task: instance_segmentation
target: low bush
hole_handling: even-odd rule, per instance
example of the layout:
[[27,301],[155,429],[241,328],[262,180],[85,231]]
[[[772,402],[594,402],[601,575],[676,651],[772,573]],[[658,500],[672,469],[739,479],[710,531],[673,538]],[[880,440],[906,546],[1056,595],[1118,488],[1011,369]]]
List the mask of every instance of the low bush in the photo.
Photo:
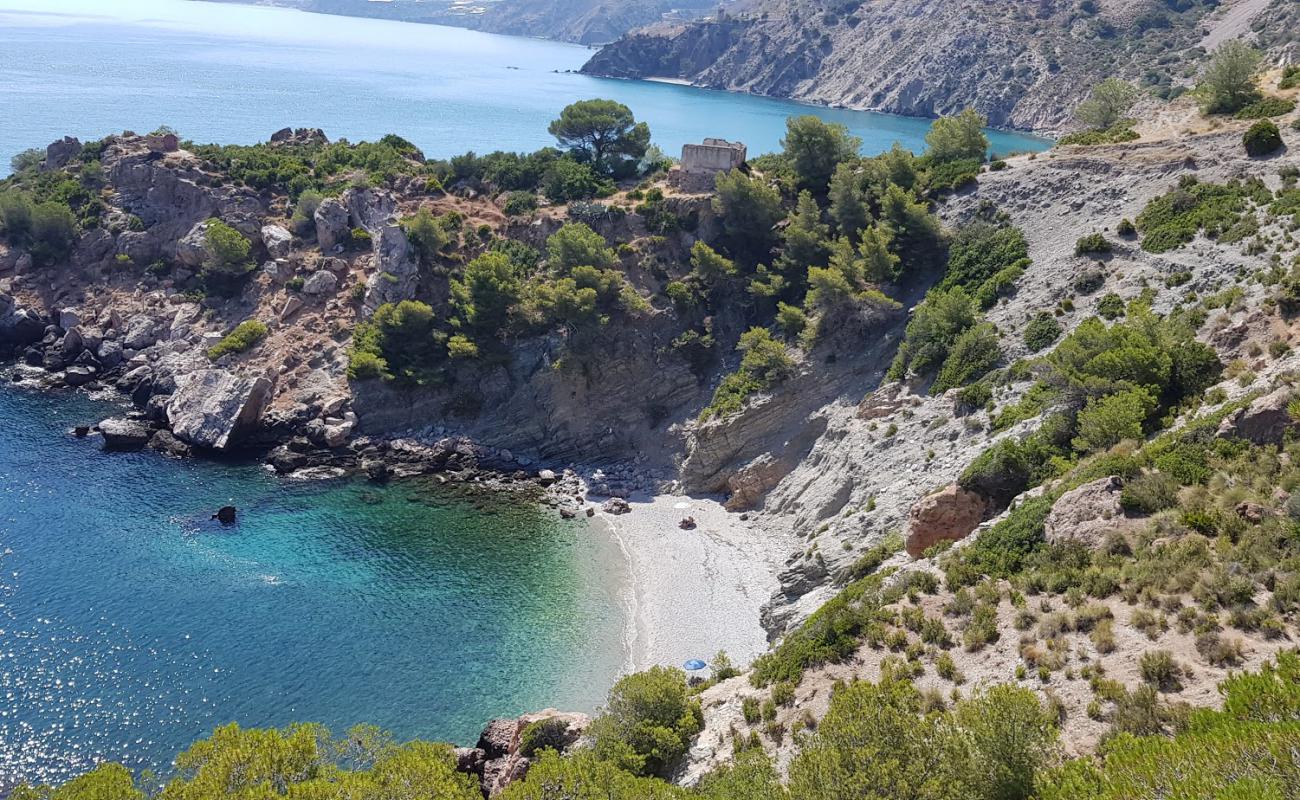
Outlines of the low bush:
[[259,320],[245,320],[216,344],[208,350],[207,354],[210,359],[215,361],[225,355],[242,353],[249,350],[265,338],[269,332],[267,326]]
[[1062,328],[1053,315],[1047,312],[1039,312],[1029,323],[1026,327],[1023,334],[1023,341],[1031,352],[1038,352],[1050,346],[1061,336]]
[[1169,476],[1161,472],[1145,473],[1126,483],[1121,491],[1120,504],[1128,512],[1138,514],[1153,514],[1174,506],[1177,501],[1178,484]]
[[1084,255],[1107,254],[1112,251],[1112,245],[1101,232],[1093,232],[1077,240],[1075,250],[1075,255]]
[[1296,100],[1275,97],[1266,97],[1243,108],[1233,116],[1238,120],[1254,120],[1282,116],[1291,112],[1296,106]]
[[1268,120],[1260,120],[1251,126],[1243,136],[1243,145],[1248,155],[1255,157],[1260,157],[1272,154],[1281,148],[1283,144],[1279,129],[1276,124]]

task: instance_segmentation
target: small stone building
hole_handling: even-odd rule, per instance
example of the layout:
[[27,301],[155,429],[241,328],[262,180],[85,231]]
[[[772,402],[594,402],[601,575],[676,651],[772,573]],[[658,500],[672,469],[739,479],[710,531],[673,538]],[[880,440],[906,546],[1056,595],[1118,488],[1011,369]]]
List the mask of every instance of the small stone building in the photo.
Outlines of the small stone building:
[[681,166],[686,173],[697,174],[711,174],[730,170],[742,166],[746,160],[747,154],[746,146],[742,143],[713,138],[705,138],[702,144],[685,144],[682,149]]

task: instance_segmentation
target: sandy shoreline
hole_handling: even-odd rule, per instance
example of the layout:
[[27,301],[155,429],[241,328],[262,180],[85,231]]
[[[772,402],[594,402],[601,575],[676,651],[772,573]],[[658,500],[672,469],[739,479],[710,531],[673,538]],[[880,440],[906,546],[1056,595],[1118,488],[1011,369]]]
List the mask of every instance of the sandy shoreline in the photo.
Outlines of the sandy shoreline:
[[[627,671],[640,671],[655,665],[681,666],[688,658],[710,661],[719,650],[725,650],[735,664],[744,665],[767,649],[766,635],[759,622],[760,609],[778,587],[777,574],[788,549],[736,514],[727,512],[717,500],[673,495],[630,497],[631,513],[623,515],[597,514],[596,518],[606,524],[625,555],[629,583],[624,589],[628,626],[625,636],[628,650]],[[698,526],[693,530],[681,530],[677,524],[684,516],[694,516]]]

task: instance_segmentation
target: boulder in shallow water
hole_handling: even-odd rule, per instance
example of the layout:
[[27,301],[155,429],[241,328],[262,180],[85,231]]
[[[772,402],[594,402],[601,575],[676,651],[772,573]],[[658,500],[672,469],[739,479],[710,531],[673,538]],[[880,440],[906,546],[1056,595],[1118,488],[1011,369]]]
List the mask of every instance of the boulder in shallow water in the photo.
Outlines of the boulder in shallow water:
[[236,520],[237,516],[237,509],[233,506],[223,506],[211,517],[225,525],[233,524]]
[[255,429],[270,398],[272,383],[264,377],[239,376],[222,369],[207,369],[193,372],[179,378],[176,392],[171,395],[166,407],[167,418],[175,435],[189,444],[205,448],[220,450],[237,444],[240,439]]
[[104,439],[104,448],[108,450],[133,450],[142,448],[149,441],[151,434],[150,430],[146,424],[140,421],[121,418],[110,418],[100,422],[98,428]]

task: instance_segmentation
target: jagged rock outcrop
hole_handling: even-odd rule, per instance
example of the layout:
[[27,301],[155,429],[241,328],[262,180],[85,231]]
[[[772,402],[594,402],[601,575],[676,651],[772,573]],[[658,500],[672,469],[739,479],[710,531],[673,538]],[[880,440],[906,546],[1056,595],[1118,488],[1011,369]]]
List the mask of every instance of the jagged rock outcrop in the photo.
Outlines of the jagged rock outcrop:
[[293,241],[293,234],[281,225],[262,225],[260,233],[263,246],[271,257],[275,259],[285,258],[290,254]]
[[419,284],[419,264],[415,252],[402,228],[396,225],[382,225],[373,240],[373,249],[376,269],[366,283],[365,306],[372,311],[385,303],[394,303],[414,298]]
[[331,252],[346,241],[350,233],[348,209],[341,200],[334,198],[326,198],[318,207],[314,215],[317,242],[322,252]]
[[1045,538],[1049,543],[1056,544],[1075,542],[1083,544],[1093,549],[1100,548],[1110,533],[1127,529],[1129,525],[1120,501],[1123,484],[1118,476],[1108,476],[1082,485],[1064,494],[1055,502],[1044,523]]
[[913,506],[910,512],[905,547],[909,555],[917,559],[930,547],[944,541],[957,541],[966,537],[979,525],[987,510],[988,505],[985,498],[956,484],[951,484],[938,492],[925,496]]
[[[1170,55],[1195,65],[1204,31],[1214,29],[1224,15],[1204,16],[1212,4],[1160,4],[1139,0],[1116,0],[1082,12],[1076,0],[888,0],[831,8],[805,0],[776,0],[752,12],[683,24],[659,24],[631,33],[600,51],[582,68],[588,74],[627,78],[670,77],[689,80],[697,85],[918,116],[949,114],[974,106],[996,126],[1055,131],[1068,125],[1072,111],[1098,81],[1118,70],[1122,78],[1138,79],[1152,66],[1167,74],[1177,72],[1167,61]],[[1146,50],[1143,37],[1156,29],[1172,43],[1168,47]],[[1284,30],[1283,22],[1262,18],[1273,29]],[[1290,0],[1274,0],[1274,8],[1288,5]]]
[[1218,431],[1219,437],[1245,439],[1255,444],[1282,444],[1285,433],[1297,423],[1288,412],[1288,405],[1296,395],[1293,389],[1284,386],[1251,402],[1246,408],[1240,409],[1226,417],[1220,424]]
[[176,390],[166,405],[166,414],[174,434],[183,441],[198,447],[221,450],[236,444],[256,427],[266,406],[272,385],[268,378],[239,376],[222,369],[206,369],[187,374],[178,380]]

